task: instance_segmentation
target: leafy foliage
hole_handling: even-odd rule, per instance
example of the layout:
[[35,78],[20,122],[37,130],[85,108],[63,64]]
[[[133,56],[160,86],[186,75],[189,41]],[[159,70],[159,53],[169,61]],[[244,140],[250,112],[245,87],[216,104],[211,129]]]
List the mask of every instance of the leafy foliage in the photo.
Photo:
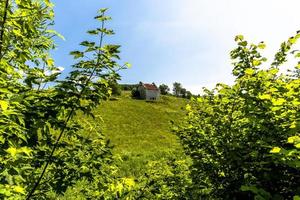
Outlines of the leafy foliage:
[[176,96],[180,96],[181,94],[182,87],[181,83],[175,82],[173,84],[173,94]]
[[175,82],[173,84],[173,93],[175,96],[189,99],[192,97],[192,93],[186,89],[182,87],[184,86],[181,85],[181,83]]
[[132,97],[137,99],[141,98],[141,95],[139,89],[138,91],[138,87],[134,87],[131,91],[131,95]]
[[153,161],[148,163],[147,167],[147,171],[145,175],[141,177],[137,180],[137,186],[132,190],[128,192],[132,199],[190,199],[187,191],[188,191],[191,184],[191,180],[189,174],[189,163],[185,160],[179,160],[175,161]]
[[251,44],[244,40],[243,36],[237,36],[236,41],[239,46],[230,53],[234,65],[233,74],[236,78],[234,85],[230,86],[221,83],[212,91],[206,90],[204,95],[194,100],[186,107],[188,114],[183,124],[175,128],[175,132],[179,135],[186,152],[194,160],[191,168],[194,185],[194,198],[202,197],[216,199],[291,199],[300,192],[300,177],[298,143],[300,98],[300,80],[296,73],[279,74],[280,66],[286,62],[288,53],[296,54],[298,50],[293,50],[293,44],[300,38],[300,33],[281,44],[279,52],[275,55],[275,59],[269,68],[260,67],[266,60],[260,53],[260,49],[266,48],[263,42],[257,45]]
[[130,91],[134,88],[138,86],[138,84],[120,84],[121,89],[125,91]]
[[85,136],[80,133],[81,127],[77,120],[71,120],[79,112],[92,116],[91,111],[103,100],[107,99],[111,92],[108,82],[119,80],[118,70],[126,68],[127,65],[121,66],[117,64],[119,49],[119,45],[104,45],[103,36],[114,34],[104,27],[104,22],[111,19],[105,15],[105,9],[100,10],[96,19],[100,21],[101,27],[87,32],[96,37],[98,41],[85,41],[81,43],[83,51],[70,52],[78,61],[68,76],[63,80],[58,81],[58,77],[61,72],[62,68],[56,66],[48,51],[55,47],[52,40],[54,36],[61,36],[49,28],[53,23],[53,4],[46,0],[11,0],[9,1],[1,1],[1,16],[5,16],[1,26],[0,77],[0,191],[0,199],[26,199],[47,199],[51,193],[62,194],[78,181],[84,180],[96,187],[102,187],[105,181],[105,171],[99,170],[106,165],[111,163],[111,154],[108,146],[99,130],[95,130],[90,136]]
[[121,94],[121,86],[115,81],[109,81],[109,86],[111,89],[112,95],[120,96]]
[[162,85],[159,85],[159,88],[162,95],[167,95],[169,93],[170,89],[168,86],[169,85],[164,84],[160,84]]
[[[145,175],[137,178],[117,176],[119,168],[115,166],[109,144],[105,139],[98,126],[81,122],[80,116],[86,115],[96,119],[100,116],[94,116],[92,111],[103,101],[109,98],[112,93],[118,93],[120,88],[116,84],[120,77],[117,71],[130,67],[130,64],[118,65],[120,45],[104,44],[104,37],[114,34],[113,30],[105,28],[105,23],[112,18],[105,15],[107,9],[100,9],[95,19],[101,23],[100,27],[86,32],[95,40],[84,41],[80,43],[81,48],[70,53],[77,62],[64,80],[57,80],[63,68],[57,66],[49,53],[54,48],[53,37],[63,37],[50,28],[53,23],[53,4],[48,0],[5,0],[0,2],[0,126],[0,199],[71,199],[76,195],[82,199],[271,199],[299,199],[300,189],[299,131],[300,95],[299,62],[292,72],[280,74],[280,66],[286,62],[290,53],[299,59],[299,50],[294,50],[293,46],[300,37],[300,32],[282,44],[269,69],[260,67],[266,60],[259,52],[266,47],[263,42],[256,45],[250,44],[240,34],[235,40],[239,46],[230,53],[234,63],[233,74],[236,78],[234,86],[219,84],[215,89],[196,99],[186,106],[188,113],[182,125],[176,127],[175,131],[180,137],[186,152],[192,159],[192,164],[185,160],[164,160],[149,162]],[[178,83],[174,83],[174,95],[188,98],[192,95]]]
[[61,200],[74,199],[75,194],[81,198],[78,199],[86,199],[87,197],[91,197],[95,199],[126,199],[130,200],[141,199],[190,199],[187,192],[191,184],[191,181],[189,177],[189,172],[188,168],[189,164],[186,160],[170,161],[163,160],[161,161],[154,161],[150,162],[145,166],[146,172],[144,176],[142,176],[137,179],[131,178],[122,178],[114,177],[106,190],[95,191],[89,186],[87,182],[83,181],[82,180],[81,185],[77,185],[68,191],[65,196],[60,198]]

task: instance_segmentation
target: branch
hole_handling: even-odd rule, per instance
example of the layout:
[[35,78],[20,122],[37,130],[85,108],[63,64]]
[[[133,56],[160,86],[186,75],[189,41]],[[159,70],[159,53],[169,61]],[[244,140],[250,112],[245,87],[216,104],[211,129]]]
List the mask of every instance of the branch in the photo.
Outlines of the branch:
[[[65,130],[67,127],[68,123],[72,116],[75,111],[75,107],[73,107],[70,112],[66,120],[56,141],[48,158],[41,174],[38,179],[34,185],[32,189],[26,198],[26,200],[29,200],[33,195],[35,191],[39,185],[52,159],[56,149],[63,135]],[[100,50],[99,49],[99,53],[97,57],[97,64],[94,68],[80,93],[77,99],[75,104],[78,104],[80,100],[81,97],[85,91],[94,74],[96,71],[97,67],[100,63],[101,54],[101,50]],[[104,32],[101,32],[100,39],[100,45],[99,43],[100,49],[101,49],[103,41]],[[102,29],[104,26],[104,21],[102,21]]]
[[0,33],[0,61],[2,58],[2,53],[3,41],[4,33],[5,25],[7,18],[8,8],[9,4],[9,0],[7,0],[5,1],[4,12],[3,21],[2,21]]

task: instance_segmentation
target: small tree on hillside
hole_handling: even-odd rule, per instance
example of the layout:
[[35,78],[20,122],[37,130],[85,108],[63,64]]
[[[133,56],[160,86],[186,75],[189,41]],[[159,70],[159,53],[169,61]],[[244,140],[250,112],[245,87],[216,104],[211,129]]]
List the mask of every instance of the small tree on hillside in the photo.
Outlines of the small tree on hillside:
[[186,98],[186,94],[187,90],[185,88],[181,88],[180,91],[180,95],[182,98]]
[[189,91],[187,91],[185,96],[187,99],[191,99],[192,95],[193,94]]
[[180,96],[182,87],[181,83],[175,82],[173,84],[173,94],[176,96]]
[[111,87],[111,94],[114,95],[118,96],[121,95],[121,86],[116,82],[118,81],[113,80],[115,81],[111,81],[109,84],[110,89]]
[[139,99],[140,97],[140,93],[138,89],[136,88],[138,87],[134,87],[131,91],[131,95],[133,99],[134,98]]
[[163,84],[162,83],[159,87],[160,91],[162,95],[165,95],[169,93],[170,89],[167,85]]

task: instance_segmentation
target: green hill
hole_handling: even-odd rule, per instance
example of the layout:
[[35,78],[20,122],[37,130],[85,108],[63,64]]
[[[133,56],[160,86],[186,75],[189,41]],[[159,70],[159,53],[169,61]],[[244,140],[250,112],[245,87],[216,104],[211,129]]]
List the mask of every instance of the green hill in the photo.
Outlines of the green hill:
[[171,120],[177,122],[183,118],[185,113],[184,108],[187,103],[187,100],[170,96],[161,96],[160,101],[150,102],[142,100],[131,99],[129,92],[124,92],[121,96],[103,103],[94,113],[94,114],[102,117],[96,122],[101,128],[105,136],[109,139],[114,147],[112,152],[115,156],[120,158],[123,162],[120,162],[121,176],[137,176],[142,174],[145,165],[148,161],[169,158],[180,158],[184,156],[177,137],[171,133]]

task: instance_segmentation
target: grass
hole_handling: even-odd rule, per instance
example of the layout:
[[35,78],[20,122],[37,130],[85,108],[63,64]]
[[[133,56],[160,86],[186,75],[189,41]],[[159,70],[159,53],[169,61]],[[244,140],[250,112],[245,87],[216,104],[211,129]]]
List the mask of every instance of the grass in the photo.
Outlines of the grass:
[[161,96],[160,101],[150,102],[142,100],[138,100],[130,98],[130,93],[124,92],[121,96],[116,99],[105,102],[93,113],[102,117],[102,120],[95,123],[99,123],[105,136],[109,139],[114,147],[113,150],[113,154],[122,160],[119,165],[120,169],[120,176],[130,176],[135,177],[144,173],[144,166],[148,161],[155,160],[173,158],[180,158],[184,157],[183,150],[179,143],[177,136],[171,133],[171,121],[178,122],[185,116],[184,108],[187,103],[187,100],[170,96]]

